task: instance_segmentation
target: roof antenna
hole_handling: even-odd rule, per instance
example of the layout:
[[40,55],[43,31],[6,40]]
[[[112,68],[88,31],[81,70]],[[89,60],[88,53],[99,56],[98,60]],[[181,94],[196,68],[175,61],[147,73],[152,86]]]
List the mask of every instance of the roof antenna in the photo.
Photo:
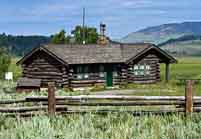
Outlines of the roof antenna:
[[86,44],[85,37],[85,6],[83,9],[83,44],[85,45]]

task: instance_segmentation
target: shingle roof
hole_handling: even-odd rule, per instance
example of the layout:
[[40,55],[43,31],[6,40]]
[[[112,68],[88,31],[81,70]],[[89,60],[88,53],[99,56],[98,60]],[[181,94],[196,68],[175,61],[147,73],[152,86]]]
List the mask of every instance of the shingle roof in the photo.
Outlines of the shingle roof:
[[148,48],[152,46],[149,44],[141,43],[143,44],[108,44],[108,46],[92,45],[47,45],[43,47],[64,61],[69,64],[83,64],[102,63],[121,63],[125,62],[138,54]]
[[150,50],[154,50],[158,52],[158,53],[163,56],[161,58],[162,62],[176,63],[178,61],[164,51],[152,44],[148,43],[133,43],[135,44],[109,43],[111,44],[103,45],[95,45],[97,44],[91,45],[77,45],[73,44],[69,45],[59,45],[51,44],[40,47],[33,50],[22,58],[21,60],[17,62],[17,64],[21,64],[28,60],[32,55],[38,51],[44,51],[49,54],[53,57],[55,58],[63,64],[67,65],[76,64],[83,64],[104,63],[127,63],[131,60],[133,60],[142,55]]

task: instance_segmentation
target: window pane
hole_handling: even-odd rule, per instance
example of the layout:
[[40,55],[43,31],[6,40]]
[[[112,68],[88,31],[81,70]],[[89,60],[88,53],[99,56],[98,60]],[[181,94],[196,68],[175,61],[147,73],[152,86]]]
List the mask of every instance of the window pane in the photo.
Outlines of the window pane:
[[138,65],[134,65],[134,70],[138,70]]
[[140,69],[142,70],[146,67],[144,65],[140,65]]
[[79,66],[77,68],[77,73],[82,73],[82,68],[83,67]]
[[89,78],[89,74],[84,74],[84,78],[86,79]]
[[105,77],[105,73],[103,72],[102,71],[99,75],[99,77]]
[[150,70],[150,65],[146,65],[146,69],[149,70]]
[[81,74],[77,74],[77,79],[83,79],[83,75]]
[[113,72],[113,76],[116,77],[118,77],[118,73],[117,72]]

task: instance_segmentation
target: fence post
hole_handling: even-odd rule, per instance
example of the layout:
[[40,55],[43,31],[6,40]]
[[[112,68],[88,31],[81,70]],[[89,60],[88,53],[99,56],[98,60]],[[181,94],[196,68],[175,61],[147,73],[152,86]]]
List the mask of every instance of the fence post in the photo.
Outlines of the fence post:
[[192,113],[193,111],[193,81],[192,80],[188,80],[186,81],[185,96],[185,103],[186,107],[185,105],[185,110],[186,114]]
[[55,91],[55,83],[53,82],[49,83],[48,84],[48,114],[51,115],[55,115],[56,110],[56,106]]

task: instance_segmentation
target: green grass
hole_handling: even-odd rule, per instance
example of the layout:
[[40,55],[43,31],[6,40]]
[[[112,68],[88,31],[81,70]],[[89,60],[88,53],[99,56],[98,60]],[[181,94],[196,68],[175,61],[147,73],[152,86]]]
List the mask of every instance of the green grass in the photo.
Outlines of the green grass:
[[124,113],[119,114],[97,115],[92,114],[80,115],[57,116],[53,118],[44,116],[38,117],[34,117],[30,119],[16,119],[6,118],[3,116],[0,117],[0,128],[1,126],[0,134],[0,138],[5,139],[195,139],[200,138],[201,134],[201,126],[200,115],[195,115],[188,119],[186,119],[180,115],[162,116],[151,116],[133,117],[132,115]]

